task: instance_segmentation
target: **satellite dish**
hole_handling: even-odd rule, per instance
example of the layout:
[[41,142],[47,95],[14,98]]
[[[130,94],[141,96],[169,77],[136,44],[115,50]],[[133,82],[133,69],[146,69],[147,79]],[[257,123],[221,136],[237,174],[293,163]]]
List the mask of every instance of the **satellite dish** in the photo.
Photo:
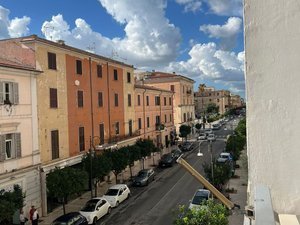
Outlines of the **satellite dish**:
[[75,85],[78,86],[80,85],[80,81],[79,80],[75,80]]

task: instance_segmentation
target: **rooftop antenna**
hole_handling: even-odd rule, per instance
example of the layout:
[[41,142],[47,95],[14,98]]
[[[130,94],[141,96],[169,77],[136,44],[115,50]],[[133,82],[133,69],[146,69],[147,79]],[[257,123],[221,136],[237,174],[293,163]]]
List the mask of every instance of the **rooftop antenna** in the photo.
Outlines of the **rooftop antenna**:
[[124,57],[119,56],[118,52],[113,49],[111,54],[111,58],[113,59],[116,58],[117,59],[118,58],[124,61],[127,61],[127,58],[122,58]]
[[87,47],[86,48],[88,51],[94,53],[95,51],[96,46],[95,48],[95,42],[94,42]]
[[[45,28],[45,32],[46,33],[48,29],[52,30],[53,32],[55,29],[55,27],[53,26],[47,25],[43,27]],[[50,38],[52,42],[52,38],[53,38],[51,34],[50,37]]]

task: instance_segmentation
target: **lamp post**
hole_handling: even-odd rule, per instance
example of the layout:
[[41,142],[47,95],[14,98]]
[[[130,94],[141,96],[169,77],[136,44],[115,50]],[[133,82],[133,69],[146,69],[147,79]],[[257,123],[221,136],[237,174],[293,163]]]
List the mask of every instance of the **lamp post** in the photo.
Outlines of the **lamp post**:
[[210,139],[208,147],[208,151],[210,152],[211,158],[211,169],[212,179],[212,183],[214,183],[214,166],[213,161],[212,146],[212,142]]
[[199,149],[197,155],[198,156],[200,157],[203,156],[203,152],[202,154],[200,150],[201,141],[199,141]]

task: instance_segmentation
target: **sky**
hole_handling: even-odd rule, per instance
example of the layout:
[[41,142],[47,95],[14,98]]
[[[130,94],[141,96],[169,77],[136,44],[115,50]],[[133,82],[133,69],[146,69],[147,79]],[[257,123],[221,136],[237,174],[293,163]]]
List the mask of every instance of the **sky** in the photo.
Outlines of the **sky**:
[[196,91],[201,83],[220,89],[228,90],[243,97],[245,97],[244,61],[243,20],[243,0],[83,0],[0,0],[0,39],[4,39],[24,36],[34,34],[52,41],[64,40],[66,44],[132,65],[139,71],[153,71],[172,72],[189,77],[195,81],[194,90]]

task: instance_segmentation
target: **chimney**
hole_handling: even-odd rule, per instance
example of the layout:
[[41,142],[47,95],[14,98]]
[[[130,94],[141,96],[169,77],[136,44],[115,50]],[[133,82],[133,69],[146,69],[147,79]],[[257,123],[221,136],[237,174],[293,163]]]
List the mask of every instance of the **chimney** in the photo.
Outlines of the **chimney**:
[[177,74],[174,72],[173,70],[173,74]]
[[65,45],[65,41],[63,40],[57,40],[57,42],[58,44]]

